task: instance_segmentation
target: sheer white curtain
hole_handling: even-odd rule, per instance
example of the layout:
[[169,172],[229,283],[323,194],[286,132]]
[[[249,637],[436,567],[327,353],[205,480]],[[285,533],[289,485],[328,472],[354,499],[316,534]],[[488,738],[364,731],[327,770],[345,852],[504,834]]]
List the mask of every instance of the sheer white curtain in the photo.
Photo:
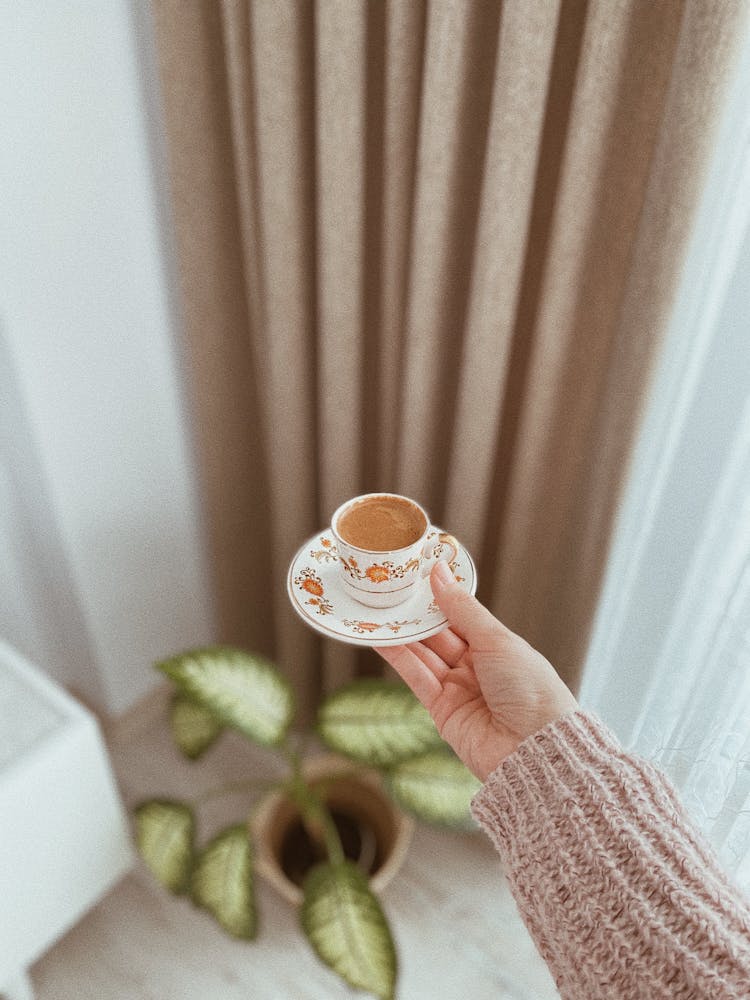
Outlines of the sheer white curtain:
[[657,375],[622,510],[602,600],[586,664],[580,699],[613,727],[626,745],[656,762],[671,776],[688,808],[741,886],[750,889],[750,112],[745,97],[750,81],[750,47],[746,46],[734,97],[730,102],[660,370]]

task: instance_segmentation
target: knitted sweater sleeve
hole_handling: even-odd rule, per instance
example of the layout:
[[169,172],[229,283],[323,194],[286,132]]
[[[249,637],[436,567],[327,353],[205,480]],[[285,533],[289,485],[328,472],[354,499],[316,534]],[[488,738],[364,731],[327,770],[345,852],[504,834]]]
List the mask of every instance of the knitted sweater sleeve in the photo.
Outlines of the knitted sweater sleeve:
[[646,761],[623,751],[611,732],[595,717],[578,710],[557,720],[526,740],[491,774],[472,802],[472,812],[497,848],[524,921],[549,966],[564,1000],[741,1000],[750,999],[750,907],[725,876],[710,849],[688,819],[668,779]]

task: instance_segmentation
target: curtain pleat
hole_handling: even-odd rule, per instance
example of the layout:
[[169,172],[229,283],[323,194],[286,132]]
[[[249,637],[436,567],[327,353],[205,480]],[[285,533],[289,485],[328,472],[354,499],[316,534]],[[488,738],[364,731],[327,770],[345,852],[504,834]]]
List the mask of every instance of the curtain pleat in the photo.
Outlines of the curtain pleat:
[[384,6],[385,22],[383,46],[382,139],[380,150],[372,149],[380,176],[381,204],[374,197],[371,212],[380,234],[380,260],[372,264],[379,276],[378,325],[371,327],[372,339],[377,341],[379,362],[375,390],[364,402],[377,416],[378,435],[369,441],[375,457],[375,475],[367,481],[367,490],[397,489],[397,465],[399,438],[399,412],[402,378],[401,373],[405,349],[404,320],[406,307],[414,200],[427,8],[424,0],[409,4],[388,4]]
[[506,4],[503,9],[495,68],[489,125],[462,352],[459,362],[457,402],[450,444],[445,520],[448,525],[458,525],[469,549],[481,556],[488,529],[495,517],[488,504],[496,467],[498,438],[508,372],[519,375],[518,364],[509,367],[529,229],[534,208],[535,183],[559,13],[558,5],[550,3],[527,10],[520,4]]
[[363,322],[365,187],[365,140],[367,16],[365,7],[343,0],[317,5],[315,11],[315,76],[317,265],[318,285],[318,368],[320,495],[322,510],[331,513],[344,499],[361,491],[362,479],[361,446],[364,345]]
[[183,365],[193,412],[192,431],[199,466],[204,525],[210,554],[219,633],[225,640],[248,645],[269,654],[275,652],[273,592],[268,585],[274,563],[266,516],[271,504],[266,473],[265,443],[260,430],[265,408],[251,350],[251,305],[256,299],[248,293],[230,115],[230,95],[219,8],[213,4],[153,4],[163,88],[164,115],[167,122],[172,205],[181,291],[180,307],[184,332]]
[[[269,503],[254,531],[269,534],[273,560],[266,586],[273,598],[275,655],[284,663],[307,665],[297,673],[304,700],[312,698],[320,682],[319,651],[313,637],[298,627],[285,592],[286,565],[301,537],[309,536],[319,524],[318,436],[315,423],[319,400],[314,378],[319,356],[315,341],[315,140],[311,52],[314,27],[307,5],[227,3],[222,7],[236,175],[242,229],[247,294],[252,321],[250,352],[264,409],[261,422]],[[254,615],[250,602],[246,614]]]
[[458,2],[428,6],[408,282],[408,296],[404,327],[405,345],[402,376],[397,480],[401,491],[422,501],[437,519],[442,514],[453,418],[476,227],[502,6],[486,3],[467,5]]
[[481,599],[549,656],[572,687],[577,683],[629,450],[682,260],[744,4],[713,0],[653,4],[637,0],[367,2],[363,0],[225,0],[219,5],[155,0],[184,305],[185,355],[223,638],[271,651],[296,680],[304,704],[350,675],[375,669],[374,658],[313,637],[293,616],[285,592],[285,571],[294,552],[350,494],[380,489],[404,492],[424,503],[436,521],[461,537],[478,561]]
[[[620,309],[672,59],[679,22],[674,5],[576,5],[577,22],[562,11],[545,125],[535,201],[547,209],[533,218],[515,332],[527,350],[514,425],[503,455],[500,536],[493,549],[494,593],[507,623],[523,628],[530,642],[554,657],[563,675],[573,681],[585,637],[588,594],[572,586],[600,498],[587,484],[601,457],[594,451],[598,406],[605,380],[612,372],[614,342],[621,334]],[[627,403],[626,437],[635,425],[644,377]],[[600,564],[586,567],[598,575],[605,555],[607,536],[590,537]],[[617,498],[621,469],[610,468],[606,488],[611,498]],[[658,331],[649,330],[647,336],[655,343]]]
[[[318,323],[317,333],[318,359],[317,381],[319,416],[318,432],[321,520],[323,526],[344,499],[363,491],[362,438],[364,430],[363,395],[366,388],[364,310],[366,190],[367,8],[343,0],[315,6],[315,46],[316,208],[317,235]],[[355,651],[341,644],[326,642],[324,646],[324,686],[338,686],[354,669]]]
[[730,35],[740,7],[724,4],[636,5],[592,5],[588,12],[555,205],[533,333],[534,343],[504,508],[493,592],[499,612],[552,658],[566,679],[575,684],[584,653],[628,457],[652,366],[668,316],[710,145],[731,49]]

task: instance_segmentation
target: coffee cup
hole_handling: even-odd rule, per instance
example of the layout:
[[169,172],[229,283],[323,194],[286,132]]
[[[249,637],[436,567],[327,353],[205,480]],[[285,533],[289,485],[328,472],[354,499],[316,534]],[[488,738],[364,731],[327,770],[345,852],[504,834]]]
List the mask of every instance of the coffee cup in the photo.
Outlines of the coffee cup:
[[401,604],[413,595],[420,581],[428,574],[437,559],[455,560],[459,551],[458,543],[452,536],[433,527],[424,509],[410,498],[390,493],[372,493],[350,499],[340,506],[332,517],[331,530],[336,542],[341,583],[345,592],[363,605],[375,608],[388,608]]

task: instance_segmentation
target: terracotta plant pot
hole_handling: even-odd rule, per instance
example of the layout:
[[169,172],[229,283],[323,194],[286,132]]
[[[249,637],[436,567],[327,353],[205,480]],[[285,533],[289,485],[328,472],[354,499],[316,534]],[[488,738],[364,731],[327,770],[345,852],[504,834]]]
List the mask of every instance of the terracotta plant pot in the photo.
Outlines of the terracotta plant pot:
[[[384,790],[380,776],[375,771],[355,770],[353,763],[332,754],[310,759],[303,766],[303,773],[313,786],[318,787],[342,832],[344,841],[348,838],[361,866],[370,873],[370,886],[377,894],[387,886],[402,864],[413,833],[414,821],[399,810]],[[306,866],[322,859],[309,857],[311,846],[302,826],[298,807],[281,793],[271,793],[260,805],[251,822],[256,852],[255,867],[290,904],[299,905],[302,901],[301,883]]]

